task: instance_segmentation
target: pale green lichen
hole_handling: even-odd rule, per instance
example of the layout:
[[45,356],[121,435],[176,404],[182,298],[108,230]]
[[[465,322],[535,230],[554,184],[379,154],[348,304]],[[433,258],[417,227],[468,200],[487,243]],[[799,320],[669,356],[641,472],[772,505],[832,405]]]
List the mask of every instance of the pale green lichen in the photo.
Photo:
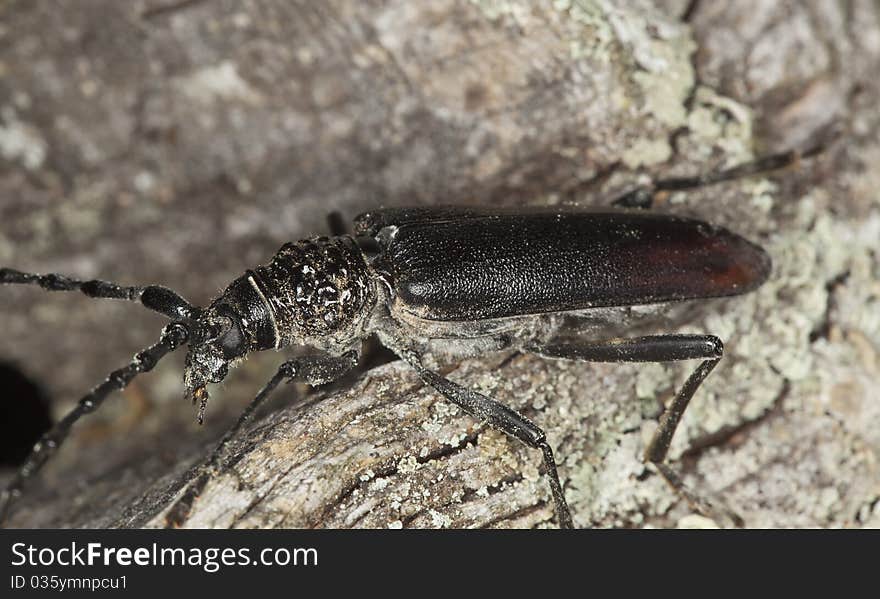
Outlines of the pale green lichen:
[[489,19],[494,21],[503,18],[511,18],[513,21],[521,24],[527,20],[527,16],[531,8],[528,2],[513,0],[470,0],[472,4],[476,5],[484,14]]
[[446,528],[450,527],[452,523],[452,519],[448,516],[437,511],[431,508],[428,512],[431,518],[432,526],[434,528]]
[[682,529],[717,529],[721,527],[712,519],[696,514],[689,514],[678,520],[676,527]]
[[[646,11],[602,0],[574,0],[554,4],[556,9],[565,12],[570,21],[581,26],[571,34],[572,58],[607,62],[614,48],[624,49],[618,54],[625,67],[622,76],[629,80],[630,85],[619,86],[620,91],[612,101],[613,105],[625,110],[633,106],[650,121],[654,121],[661,129],[670,130],[687,125],[688,113],[684,103],[694,87],[695,77],[690,58],[696,47],[687,27]],[[637,139],[621,158],[628,167],[633,168],[661,163],[669,159],[673,150],[664,136],[651,139]]]
[[[615,56],[624,63],[621,75],[627,79],[612,100],[612,104],[624,110],[636,105],[638,111],[664,129],[675,129],[686,125],[688,116],[685,101],[693,89],[695,78],[690,58],[696,47],[687,27],[641,6],[629,6],[606,0],[558,0],[552,3],[553,9],[564,15],[563,28],[572,58],[606,64]],[[667,139],[657,138],[652,140],[639,140],[625,153],[624,160],[632,168],[660,163],[668,159],[672,152]],[[511,18],[520,24],[535,7],[529,2],[510,0],[471,0],[490,19]]]
[[572,21],[580,25],[584,29],[579,36],[574,37],[569,41],[571,58],[580,59],[588,56],[602,62],[607,61],[609,56],[609,47],[614,39],[614,33],[605,15],[604,3],[591,0],[572,0],[568,2],[555,2],[555,8],[561,12],[565,12]]
[[657,139],[646,139],[642,138],[637,140],[620,156],[623,162],[629,169],[636,169],[642,166],[648,166],[665,162],[672,156],[672,149],[667,139],[663,138]]
[[734,164],[746,161],[752,158],[753,130],[753,113],[748,107],[705,86],[699,86],[695,89],[693,106],[687,118],[688,134],[695,140],[704,142],[703,146],[708,150],[713,146],[723,149],[728,164]]

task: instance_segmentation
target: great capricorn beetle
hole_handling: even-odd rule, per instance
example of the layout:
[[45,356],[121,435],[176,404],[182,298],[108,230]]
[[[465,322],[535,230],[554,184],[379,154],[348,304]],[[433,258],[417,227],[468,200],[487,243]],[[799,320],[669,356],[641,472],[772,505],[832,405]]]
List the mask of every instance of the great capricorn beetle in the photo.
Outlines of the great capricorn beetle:
[[664,462],[677,426],[693,394],[722,357],[722,340],[712,335],[679,334],[610,338],[599,334],[608,323],[627,318],[628,307],[744,294],[757,288],[769,275],[772,261],[760,247],[723,228],[698,220],[643,210],[657,192],[701,186],[777,168],[819,151],[819,147],[808,152],[776,155],[724,171],[692,178],[662,180],[624,195],[609,209],[485,209],[469,207],[388,208],[368,212],[356,218],[354,235],[342,234],[285,244],[270,261],[239,276],[206,308],[193,306],[174,291],[161,286],[124,286],[100,280],[83,281],[56,274],[41,275],[0,268],[1,284],[34,284],[51,291],[80,291],[90,297],[135,301],[170,318],[157,343],[143,350],[80,400],[77,406],[44,435],[0,497],[0,521],[29,478],[38,472],[67,436],[73,424],[173,350],[188,344],[184,383],[202,421],[209,397],[207,385],[219,382],[251,352],[301,345],[316,351],[284,362],[221,442],[188,489],[167,514],[168,523],[179,522],[222,461],[230,441],[280,382],[293,379],[317,386],[337,380],[356,366],[362,341],[372,334],[416,371],[425,383],[468,413],[541,452],[560,526],[573,526],[552,450],[542,429],[517,411],[447,379],[425,365],[424,357],[438,348],[466,358],[487,351],[520,350],[558,359],[599,362],[660,362],[696,359],[701,361],[666,409],[644,455],[677,488],[677,478]]

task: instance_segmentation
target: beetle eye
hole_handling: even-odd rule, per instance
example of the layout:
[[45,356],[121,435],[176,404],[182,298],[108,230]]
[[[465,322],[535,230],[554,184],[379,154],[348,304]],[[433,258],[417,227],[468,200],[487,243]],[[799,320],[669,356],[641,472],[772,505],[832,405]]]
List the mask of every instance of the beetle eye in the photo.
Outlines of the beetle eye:
[[243,355],[246,351],[246,347],[245,338],[241,330],[240,322],[233,320],[232,326],[217,340],[217,344],[222,351],[226,359],[231,359]]

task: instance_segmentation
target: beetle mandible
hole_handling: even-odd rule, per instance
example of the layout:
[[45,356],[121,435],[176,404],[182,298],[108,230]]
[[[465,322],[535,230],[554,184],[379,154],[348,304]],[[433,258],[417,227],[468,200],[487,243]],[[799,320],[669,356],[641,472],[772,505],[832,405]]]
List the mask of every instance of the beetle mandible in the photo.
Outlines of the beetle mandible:
[[[183,382],[202,422],[209,397],[207,385],[221,382],[249,353],[294,345],[312,347],[316,353],[285,361],[222,440],[185,493],[167,513],[171,525],[186,516],[192,502],[222,462],[229,443],[276,386],[286,379],[319,385],[337,380],[357,366],[361,342],[372,334],[416,371],[425,383],[472,416],[541,451],[560,527],[573,527],[551,447],[543,430],[523,415],[481,393],[462,387],[425,366],[424,355],[444,343],[465,356],[488,350],[522,350],[557,359],[599,362],[654,362],[701,360],[664,412],[644,455],[674,487],[683,492],[675,474],[664,462],[677,426],[694,393],[722,357],[722,341],[713,335],[673,334],[610,339],[590,337],[590,328],[609,317],[606,309],[738,295],[757,289],[769,275],[772,261],[763,249],[731,231],[699,220],[647,211],[656,193],[698,187],[780,168],[823,150],[819,145],[804,152],[787,152],[698,177],[660,180],[627,193],[606,209],[496,209],[452,206],[378,209],[356,217],[354,233],[286,243],[267,264],[255,267],[234,280],[206,309],[192,305],[171,289],[156,285],[126,286],[99,280],[84,281],[57,274],[38,275],[0,267],[0,284],[34,284],[51,291],[79,291],[90,297],[134,301],[171,319],[156,343],[136,354],[128,365],[113,372],[43,436],[0,497],[0,523],[16,497],[66,438],[73,424],[175,349],[188,344]],[[566,334],[573,319],[586,334],[573,338]]]

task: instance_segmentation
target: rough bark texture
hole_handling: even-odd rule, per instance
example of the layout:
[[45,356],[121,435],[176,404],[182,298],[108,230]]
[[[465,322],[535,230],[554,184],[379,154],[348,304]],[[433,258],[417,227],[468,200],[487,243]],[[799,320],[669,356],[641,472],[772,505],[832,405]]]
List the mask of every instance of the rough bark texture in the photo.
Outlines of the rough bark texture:
[[[324,216],[334,208],[349,217],[378,205],[465,203],[502,205],[603,204],[639,177],[689,174],[734,164],[762,152],[806,144],[834,124],[845,134],[829,152],[789,172],[672,196],[661,209],[711,219],[763,244],[774,258],[774,275],[756,294],[698,305],[663,330],[718,333],[726,342],[726,358],[697,395],[677,436],[672,457],[691,488],[724,498],[749,526],[880,526],[880,192],[880,6],[867,0],[713,2],[568,0],[386,1],[91,0],[63,5],[44,0],[0,4],[0,265],[128,282],[161,282],[204,304],[240,271],[268,259],[283,242],[325,231]],[[552,505],[538,454],[471,420],[429,390],[402,364],[392,362],[318,394],[286,386],[267,415],[237,441],[235,463],[208,484],[183,525],[206,527],[528,527],[553,525]],[[548,430],[577,526],[706,526],[638,458],[664,399],[683,381],[692,365],[587,365],[502,355],[447,366],[449,376],[522,410]],[[186,485],[189,472],[284,357],[268,353],[251,359],[216,391],[207,426],[198,429],[180,391],[181,356],[172,357],[78,428],[58,458],[22,499],[13,526],[162,526],[170,499]],[[0,359],[15,363],[51,391],[58,415],[95,382],[157,336],[162,320],[133,306],[17,287],[0,292]]]

